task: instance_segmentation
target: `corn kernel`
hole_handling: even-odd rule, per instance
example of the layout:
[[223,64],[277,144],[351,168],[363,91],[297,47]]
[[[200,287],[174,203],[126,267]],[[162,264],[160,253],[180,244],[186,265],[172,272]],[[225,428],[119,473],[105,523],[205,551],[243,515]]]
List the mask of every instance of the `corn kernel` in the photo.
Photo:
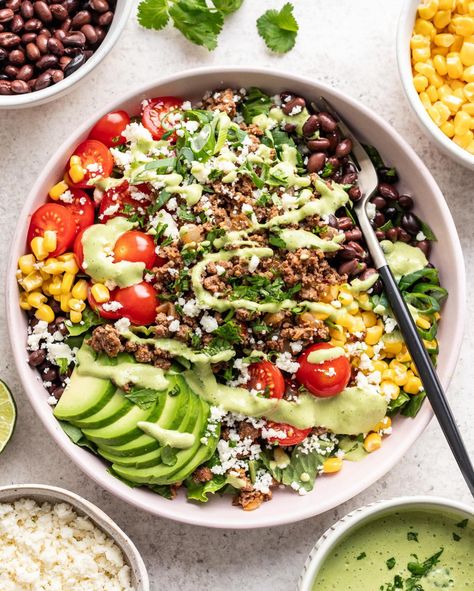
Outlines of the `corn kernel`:
[[431,52],[429,47],[424,47],[422,48],[416,48],[412,50],[412,58],[413,62],[425,62],[430,58]]
[[474,102],[474,83],[470,82],[472,83],[469,83],[465,84],[463,91],[465,96],[468,101],[473,102]]
[[46,296],[43,293],[36,291],[32,292],[30,292],[27,297],[28,304],[32,307],[37,308],[39,308],[42,304],[46,302],[47,300]]
[[433,19],[434,26],[438,29],[442,29],[447,26],[450,22],[451,18],[451,11],[445,10],[438,10]]
[[369,358],[373,358],[375,353],[373,347],[369,345],[367,345],[367,347],[365,351],[366,354]]
[[75,311],[71,311],[70,314],[70,319],[73,324],[77,324],[81,322],[82,320],[82,312]]
[[340,301],[343,306],[347,306],[351,304],[354,300],[353,296],[349,293],[345,292],[341,290],[338,296],[338,300]]
[[64,294],[70,294],[75,278],[75,274],[65,272],[63,276],[61,287],[61,293]]
[[386,430],[390,428],[392,424],[391,418],[387,416],[385,416],[381,421],[374,426],[373,431],[377,432],[379,431]]
[[426,110],[429,107],[431,107],[431,102],[426,92],[421,92],[419,95],[420,99],[422,103]]
[[426,319],[419,316],[419,317],[416,318],[416,325],[420,328],[424,330],[429,330],[431,326],[431,323]]
[[74,165],[69,170],[69,175],[71,179],[74,183],[78,183],[82,181],[83,180],[85,176],[85,172],[82,166]]
[[426,36],[420,34],[416,34],[411,37],[410,44],[411,49],[427,47],[431,46],[430,45],[430,38]]
[[41,305],[35,313],[35,317],[39,320],[41,320],[47,322],[48,324],[53,322],[55,318],[55,316],[54,312],[50,306],[46,304]]
[[54,296],[59,295],[61,294],[61,290],[62,278],[58,276],[53,276],[53,277],[49,284],[49,289],[50,293]]
[[335,473],[340,471],[342,467],[343,463],[343,462],[342,458],[336,457],[331,457],[326,459],[323,463],[323,472],[326,473]]
[[413,77],[413,81],[416,91],[419,92],[426,90],[429,84],[427,77],[423,75],[419,74],[418,74]]
[[61,181],[55,185],[50,189],[49,194],[50,198],[54,200],[58,200],[61,196],[62,194],[68,190],[68,185],[63,181]]
[[448,121],[446,122],[440,126],[441,131],[448,137],[451,138],[454,136],[454,124]]
[[69,305],[70,295],[69,293],[65,294],[60,293],[62,294],[58,296],[55,297],[59,297],[59,301],[61,310],[64,312],[69,312],[70,310]]
[[388,364],[387,367],[382,373],[382,380],[389,380],[394,381],[396,377],[396,373],[394,369],[388,367]]
[[36,262],[34,255],[30,254],[20,256],[18,262],[18,266],[21,272],[25,275],[27,275],[33,272],[35,267],[34,266]]
[[418,377],[414,376],[409,378],[406,384],[405,384],[403,388],[405,392],[409,394],[414,395],[419,393],[422,387],[422,385],[421,381]]
[[448,120],[451,115],[451,113],[449,109],[445,104],[440,101],[437,101],[434,105],[434,107],[438,112],[440,116],[441,120],[441,125],[444,123],[448,121]]
[[432,103],[436,102],[438,99],[438,93],[436,88],[434,85],[430,85],[426,90],[426,92],[429,98]]
[[447,66],[445,57],[442,55],[435,55],[433,59],[433,63],[437,73],[441,76],[445,76],[447,73]]
[[49,288],[50,284],[50,283],[49,279],[48,281],[43,281],[42,290],[43,294],[48,297],[52,295]]
[[383,329],[380,325],[376,325],[369,328],[367,328],[366,334],[365,341],[367,344],[372,345],[376,344],[381,338],[383,333]]
[[461,110],[465,112],[471,116],[472,117],[474,117],[474,102],[472,103],[466,103],[462,106]]
[[438,47],[433,47],[432,50],[433,61],[434,63],[434,58],[439,55],[440,56],[446,57],[446,56],[449,52],[449,48],[448,48],[437,46]]
[[464,70],[459,53],[455,52],[451,52],[446,56],[447,72],[449,77],[455,79],[462,78]]
[[30,310],[32,309],[30,305],[28,303],[27,298],[28,294],[26,292],[22,292],[20,293],[19,302],[20,308],[26,311]]
[[415,25],[414,29],[415,33],[432,39],[436,33],[436,30],[433,24],[428,20],[421,18],[415,20]]
[[382,360],[377,360],[373,362],[373,365],[374,371],[378,371],[381,373],[388,369],[388,363]]
[[395,382],[391,380],[383,380],[380,385],[380,389],[382,394],[388,398],[394,400],[399,397],[400,390],[399,386]]
[[455,40],[455,36],[451,34],[437,34],[434,38],[434,43],[438,46],[445,47],[449,47],[453,44]]
[[43,245],[45,250],[49,253],[54,252],[52,251],[56,250],[57,244],[57,235],[56,231],[51,230],[47,230],[44,232],[43,239]]
[[404,345],[401,352],[400,353],[396,355],[396,360],[402,363],[406,363],[410,361],[411,361],[411,357],[405,345]]
[[469,130],[469,131],[462,135],[456,135],[456,133],[452,139],[452,140],[462,148],[466,148],[474,138],[474,136],[473,132]]
[[365,450],[369,453],[373,452],[377,450],[381,447],[382,441],[380,434],[376,433],[371,433],[367,435],[364,441],[364,446]]
[[332,339],[328,342],[334,347],[344,347],[345,341],[334,339]]
[[[91,292],[92,296],[97,303],[104,303],[110,300],[110,292],[108,288],[104,285],[100,283],[96,283],[91,287]],[[335,337],[335,339],[339,337],[335,335],[330,335]]]
[[81,158],[77,155],[72,155],[69,161],[69,167],[77,166],[81,166],[82,168],[82,162]]
[[43,237],[37,236],[31,240],[31,249],[36,258],[40,261],[46,259],[49,253],[44,247],[44,241]]
[[429,0],[425,2],[418,7],[418,12],[419,16],[423,19],[429,20],[433,18],[437,12],[439,7],[439,0]]
[[462,105],[463,101],[463,100],[453,94],[441,98],[443,99],[440,100],[449,108],[452,113],[456,113]]
[[458,111],[455,116],[454,121],[454,130],[456,135],[463,135],[467,133],[471,128],[472,119],[470,115],[464,111]]
[[64,271],[63,264],[56,259],[56,258],[51,257],[46,260],[44,265],[43,270],[51,275],[59,275],[63,273]]
[[79,268],[76,261],[74,257],[73,258],[66,260],[63,264],[63,268],[66,273],[69,273],[74,275],[78,273],[79,272]]
[[22,286],[25,291],[30,292],[40,288],[43,283],[43,279],[39,271],[35,271],[25,276],[21,281]]
[[75,257],[74,253],[70,252],[67,252],[63,254],[58,256],[57,258],[62,262],[71,261],[69,260],[75,259]]
[[419,62],[415,64],[413,69],[419,74],[429,79],[435,74],[435,70],[434,66],[428,63],[424,62]]
[[442,10],[454,10],[454,9],[456,5],[456,0],[439,0],[439,9]]
[[70,298],[68,302],[69,307],[71,311],[82,312],[85,308],[85,302],[81,300],[74,298]]
[[88,284],[86,280],[83,279],[79,279],[74,286],[71,291],[71,295],[75,298],[80,300],[84,300],[87,298],[88,290]]
[[362,317],[365,327],[369,328],[376,325],[377,321],[377,318],[375,314],[371,311],[365,311],[361,313]]

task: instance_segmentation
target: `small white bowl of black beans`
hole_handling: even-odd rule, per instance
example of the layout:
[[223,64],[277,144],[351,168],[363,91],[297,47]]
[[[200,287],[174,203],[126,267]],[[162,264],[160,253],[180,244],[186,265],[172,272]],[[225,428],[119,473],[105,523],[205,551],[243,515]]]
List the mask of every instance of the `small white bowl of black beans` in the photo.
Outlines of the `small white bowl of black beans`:
[[131,0],[0,0],[0,109],[23,108],[39,105],[64,95],[99,64],[114,46],[124,28],[134,4]]

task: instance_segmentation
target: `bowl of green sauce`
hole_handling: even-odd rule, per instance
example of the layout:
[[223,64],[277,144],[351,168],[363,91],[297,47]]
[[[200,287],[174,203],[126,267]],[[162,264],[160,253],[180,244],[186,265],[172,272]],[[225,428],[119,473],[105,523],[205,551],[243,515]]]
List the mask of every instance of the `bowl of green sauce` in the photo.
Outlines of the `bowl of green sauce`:
[[363,590],[386,591],[439,591],[444,588],[459,591],[473,590],[474,582],[474,510],[467,505],[439,497],[403,497],[387,501],[383,501],[358,509],[344,517],[323,534],[309,555],[299,582],[299,591],[359,591]]

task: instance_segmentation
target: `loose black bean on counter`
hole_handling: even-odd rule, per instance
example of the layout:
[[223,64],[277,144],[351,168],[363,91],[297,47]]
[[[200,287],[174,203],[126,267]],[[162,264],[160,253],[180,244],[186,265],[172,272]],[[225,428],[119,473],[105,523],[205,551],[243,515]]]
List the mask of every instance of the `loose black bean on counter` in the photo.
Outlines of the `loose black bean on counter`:
[[44,89],[59,82],[73,73],[85,63],[101,44],[114,17],[116,0],[0,0],[0,95],[23,94]]

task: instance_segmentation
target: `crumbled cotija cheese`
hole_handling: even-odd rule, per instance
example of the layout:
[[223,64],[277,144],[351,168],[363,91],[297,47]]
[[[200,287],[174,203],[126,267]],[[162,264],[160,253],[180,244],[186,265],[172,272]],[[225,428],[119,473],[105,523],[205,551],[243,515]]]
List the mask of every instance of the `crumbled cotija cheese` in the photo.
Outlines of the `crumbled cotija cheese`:
[[130,568],[125,564],[122,552],[113,541],[87,518],[76,514],[70,505],[63,503],[53,505],[49,503],[37,504],[33,499],[21,499],[12,503],[0,503],[0,590],[7,591],[132,591]]

